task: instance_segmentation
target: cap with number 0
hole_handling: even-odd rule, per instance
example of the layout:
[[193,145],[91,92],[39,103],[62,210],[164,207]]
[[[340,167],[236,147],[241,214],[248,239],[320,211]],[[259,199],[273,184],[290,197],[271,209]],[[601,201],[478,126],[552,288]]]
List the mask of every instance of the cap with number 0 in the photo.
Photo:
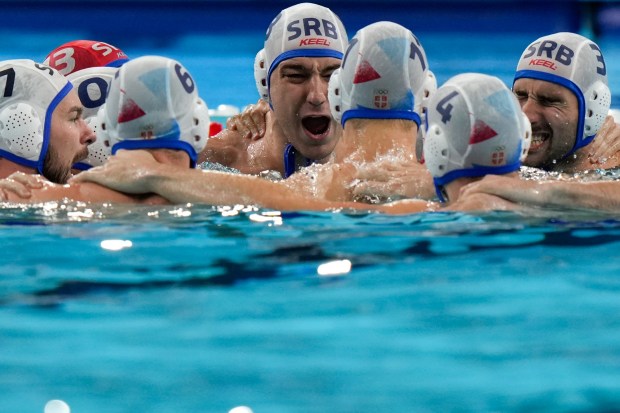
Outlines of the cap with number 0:
[[[105,102],[111,82],[119,68],[112,67],[91,67],[74,72],[66,76],[77,90],[78,96],[83,107],[82,115],[85,121],[96,134],[99,134],[99,126],[97,114],[100,108]],[[88,147],[88,157],[84,160],[74,165],[74,169],[85,170],[91,167],[103,164],[111,154],[111,149],[103,139],[98,139]]]

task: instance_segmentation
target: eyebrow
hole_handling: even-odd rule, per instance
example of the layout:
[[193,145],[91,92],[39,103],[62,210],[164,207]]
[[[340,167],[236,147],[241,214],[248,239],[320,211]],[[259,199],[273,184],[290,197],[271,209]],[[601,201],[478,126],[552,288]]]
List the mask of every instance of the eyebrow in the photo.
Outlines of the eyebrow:
[[341,64],[334,64],[329,66],[328,66],[323,69],[322,68],[322,72],[331,71],[333,71],[341,67]]
[[[549,100],[559,100],[566,101],[567,97],[561,92],[552,90],[541,90],[534,92],[535,96]],[[526,88],[513,88],[513,93],[518,94],[529,94]]]
[[83,114],[84,108],[81,106],[74,106],[70,108],[70,109],[67,113],[77,112],[77,115],[81,116]]
[[[283,69],[281,70],[289,70],[308,71],[312,71],[313,69],[301,64],[283,64],[281,68]],[[329,71],[333,71],[337,69],[342,65],[339,64],[332,64],[321,69],[320,71],[321,73]]]

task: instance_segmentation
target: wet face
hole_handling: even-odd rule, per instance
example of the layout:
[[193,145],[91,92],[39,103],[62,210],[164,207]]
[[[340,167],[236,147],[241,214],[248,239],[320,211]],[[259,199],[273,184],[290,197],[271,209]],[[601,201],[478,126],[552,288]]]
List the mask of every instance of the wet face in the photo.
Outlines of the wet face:
[[341,60],[333,58],[312,58],[300,57],[283,61],[273,72],[270,79],[270,97],[274,115],[280,127],[291,144],[305,157],[316,160],[320,160],[330,155],[334,148],[341,133],[341,129],[338,123],[332,118],[327,98],[329,80],[332,72],[340,66]]
[[85,159],[88,155],[88,146],[95,141],[95,134],[82,117],[83,107],[74,88],[57,106],[52,115],[50,135],[50,142],[44,162],[44,176],[52,182],[64,184],[70,178],[72,165]]
[[577,128],[579,112],[577,97],[567,88],[550,82],[534,79],[523,78],[517,80],[513,86],[513,90],[519,101],[522,109],[529,119],[532,126],[532,139],[530,148],[524,164],[528,166],[552,169],[556,161],[560,160],[571,150],[575,143],[577,135]]

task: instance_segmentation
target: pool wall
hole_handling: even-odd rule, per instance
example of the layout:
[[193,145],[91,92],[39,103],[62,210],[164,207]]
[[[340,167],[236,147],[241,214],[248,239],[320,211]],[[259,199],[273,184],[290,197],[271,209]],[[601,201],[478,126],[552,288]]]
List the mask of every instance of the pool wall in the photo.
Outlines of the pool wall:
[[[148,0],[118,1],[66,0],[62,1],[26,0],[17,2],[13,0],[1,0],[3,15],[10,18],[3,19],[2,31],[10,31],[77,32],[93,38],[107,38],[111,42],[121,43],[147,41],[166,43],[178,36],[200,33],[219,34],[235,32],[262,31],[278,11],[295,3],[290,1],[274,1],[224,0],[214,1],[182,0],[178,1]],[[579,30],[587,2],[552,0],[544,2],[527,0],[517,1],[502,0],[470,1],[445,0],[439,1],[404,1],[390,0],[374,1],[362,0],[328,1],[318,2],[333,9],[343,20],[349,31],[355,31],[367,24],[381,20],[395,21],[410,28],[415,32],[460,32],[465,31],[537,33],[544,34],[554,31]]]

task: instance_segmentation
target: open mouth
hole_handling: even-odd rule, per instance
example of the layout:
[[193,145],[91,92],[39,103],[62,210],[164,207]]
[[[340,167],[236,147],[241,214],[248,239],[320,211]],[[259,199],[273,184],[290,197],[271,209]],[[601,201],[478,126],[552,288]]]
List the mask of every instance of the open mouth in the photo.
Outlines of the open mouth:
[[535,152],[539,150],[545,143],[550,137],[550,134],[546,132],[537,132],[532,134],[530,146],[529,148],[529,152]]
[[328,131],[330,126],[331,118],[324,116],[310,116],[302,119],[302,125],[311,135],[320,136],[326,134]]

